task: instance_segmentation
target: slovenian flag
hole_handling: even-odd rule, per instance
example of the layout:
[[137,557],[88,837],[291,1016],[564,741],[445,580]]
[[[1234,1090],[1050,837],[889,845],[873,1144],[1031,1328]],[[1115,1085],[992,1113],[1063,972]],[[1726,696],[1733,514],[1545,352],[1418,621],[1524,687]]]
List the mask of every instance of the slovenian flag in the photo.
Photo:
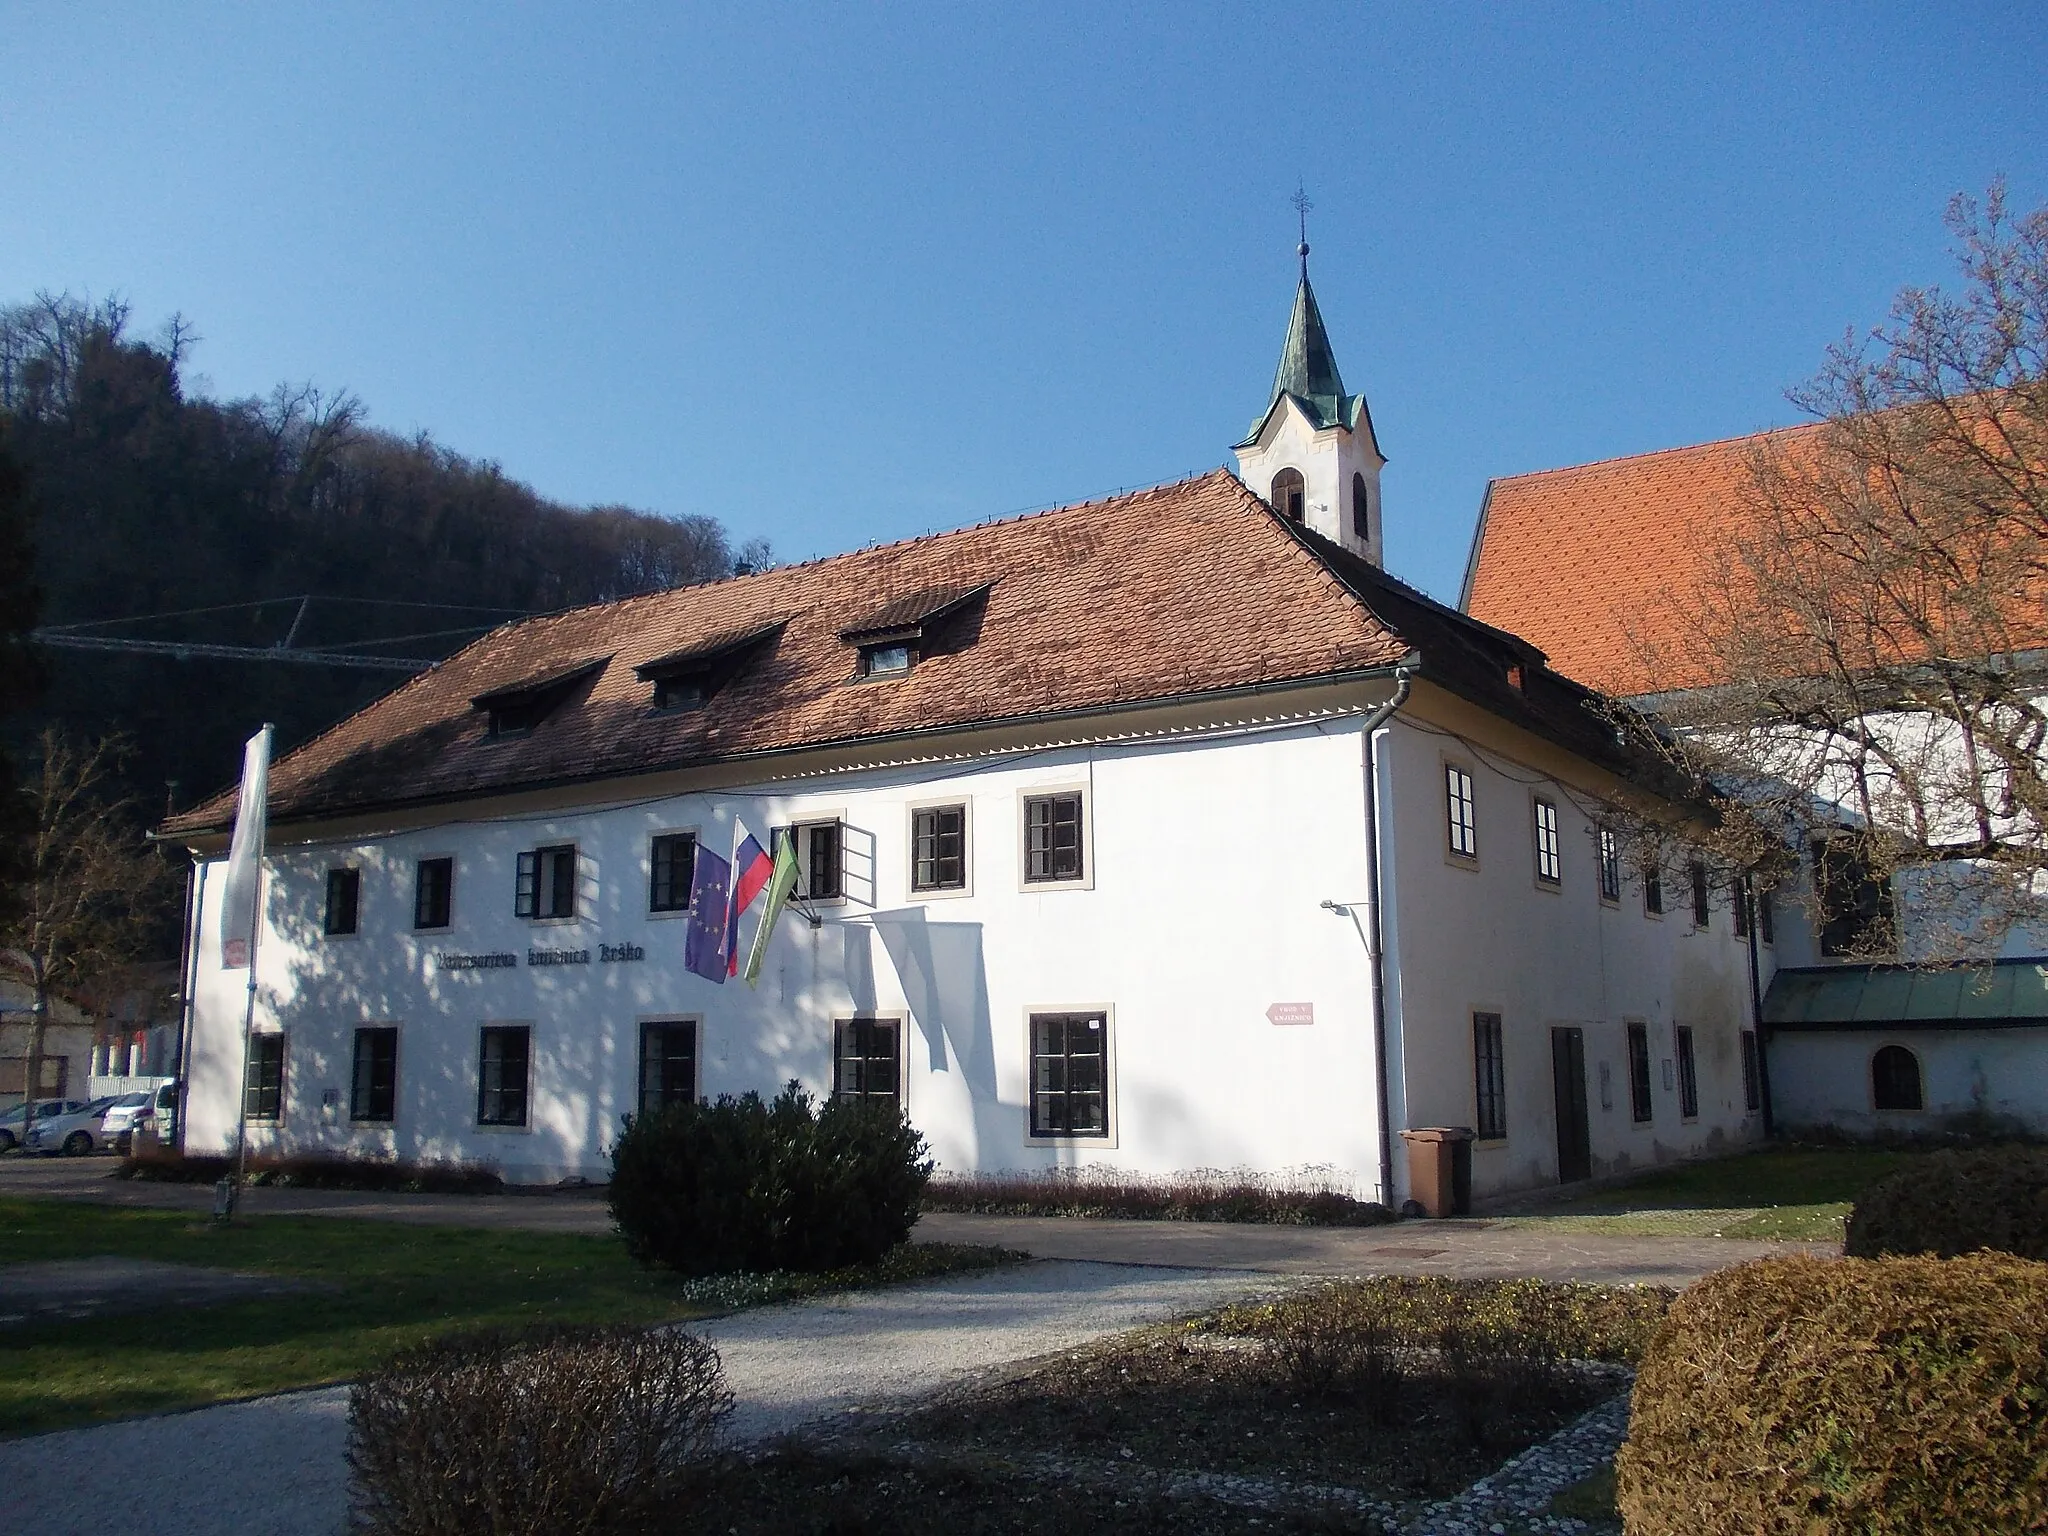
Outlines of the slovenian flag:
[[267,724],[246,742],[237,813],[233,830],[221,910],[221,964],[224,969],[251,968],[259,921],[267,809],[267,779],[273,728]]
[[774,861],[750,831],[736,817],[730,880],[730,905],[726,928],[727,977],[736,975],[739,968],[739,919],[768,886],[774,873]]
[[722,985],[728,977],[728,951],[730,943],[729,865],[715,853],[699,845],[693,868],[690,917],[685,939],[685,968],[694,974]]
[[767,890],[764,907],[756,928],[744,975],[750,987],[756,986],[775,925],[798,880],[799,867],[795,852],[794,832],[787,829],[777,838],[772,877]]

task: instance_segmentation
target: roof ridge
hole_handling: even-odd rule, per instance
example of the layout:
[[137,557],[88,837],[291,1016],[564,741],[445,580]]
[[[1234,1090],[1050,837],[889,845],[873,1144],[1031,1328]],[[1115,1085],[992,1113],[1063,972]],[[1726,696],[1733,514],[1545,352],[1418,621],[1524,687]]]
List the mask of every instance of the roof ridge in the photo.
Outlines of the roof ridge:
[[1625,454],[1575,464],[1491,477],[1488,486],[1501,485],[1580,473],[1585,471],[1656,458],[1675,457],[1725,448],[1733,444],[1771,438],[1780,438],[1814,432],[1826,424],[1818,422],[1804,422],[1781,427],[1757,429],[1699,443],[1686,444]]

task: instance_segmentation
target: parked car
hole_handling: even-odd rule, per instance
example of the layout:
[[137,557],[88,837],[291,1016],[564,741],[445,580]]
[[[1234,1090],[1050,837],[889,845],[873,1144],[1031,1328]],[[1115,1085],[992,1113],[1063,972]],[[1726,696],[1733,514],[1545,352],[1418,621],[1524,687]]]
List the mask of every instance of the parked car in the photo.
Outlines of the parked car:
[[[25,1106],[17,1105],[0,1116],[0,1153],[14,1150],[22,1141],[22,1129],[25,1118]],[[42,1100],[37,1107],[37,1120],[41,1121],[52,1117],[74,1112],[84,1107],[84,1101],[66,1099]]]
[[126,1140],[128,1144],[117,1148],[125,1152],[168,1147],[175,1143],[178,1096],[178,1082],[174,1079],[158,1085],[151,1102],[135,1114]]
[[86,1155],[104,1146],[102,1129],[105,1115],[114,1103],[114,1096],[106,1096],[91,1101],[67,1113],[39,1118],[29,1131],[25,1143],[27,1151],[46,1155]]
[[124,1153],[128,1150],[136,1118],[148,1110],[153,1097],[152,1092],[139,1090],[115,1096],[102,1122],[101,1139],[115,1150]]

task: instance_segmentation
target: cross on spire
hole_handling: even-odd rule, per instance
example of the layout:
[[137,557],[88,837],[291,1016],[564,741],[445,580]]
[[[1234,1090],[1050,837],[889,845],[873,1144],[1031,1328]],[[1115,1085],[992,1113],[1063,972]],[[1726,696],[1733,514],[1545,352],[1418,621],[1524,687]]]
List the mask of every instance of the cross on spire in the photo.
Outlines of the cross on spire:
[[1306,271],[1306,259],[1309,253],[1309,247],[1306,234],[1306,217],[1315,205],[1305,194],[1305,186],[1298,182],[1297,193],[1289,200],[1298,213],[1300,232],[1299,254],[1302,259],[1304,275]]

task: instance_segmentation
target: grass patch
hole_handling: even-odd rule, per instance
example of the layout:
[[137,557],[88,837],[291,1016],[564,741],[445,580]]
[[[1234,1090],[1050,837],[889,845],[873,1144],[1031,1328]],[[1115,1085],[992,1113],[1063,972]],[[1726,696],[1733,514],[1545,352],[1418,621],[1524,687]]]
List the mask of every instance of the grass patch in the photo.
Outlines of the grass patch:
[[1699,1236],[1762,1240],[1841,1241],[1850,1206],[1864,1189],[1928,1152],[1924,1149],[1876,1146],[1787,1144],[1771,1146],[1727,1157],[1656,1168],[1623,1183],[1568,1200],[1497,1217],[1503,1223],[1540,1226],[1548,1230],[1626,1236]]
[[112,1255],[304,1278],[330,1288],[317,1295],[283,1296],[199,1308],[0,1328],[0,1433],[28,1433],[350,1379],[395,1351],[452,1329],[556,1322],[656,1324],[845,1287],[916,1279],[1020,1259],[1006,1250],[920,1244],[894,1252],[875,1265],[828,1275],[742,1276],[693,1281],[634,1265],[616,1237],[401,1224],[330,1217],[257,1217],[223,1227],[190,1214],[39,1200],[0,1200],[0,1264]]
[[1612,1464],[1600,1468],[1553,1497],[1549,1513],[1560,1517],[1618,1522],[1620,1518],[1616,1502],[1616,1474]]
[[1388,1208],[1312,1178],[1266,1176],[1247,1170],[1197,1171],[1168,1178],[1107,1177],[1087,1170],[1054,1170],[1042,1172],[939,1176],[927,1186],[921,1206],[925,1211],[1008,1216],[1041,1216],[1324,1226],[1373,1226],[1394,1220]]

